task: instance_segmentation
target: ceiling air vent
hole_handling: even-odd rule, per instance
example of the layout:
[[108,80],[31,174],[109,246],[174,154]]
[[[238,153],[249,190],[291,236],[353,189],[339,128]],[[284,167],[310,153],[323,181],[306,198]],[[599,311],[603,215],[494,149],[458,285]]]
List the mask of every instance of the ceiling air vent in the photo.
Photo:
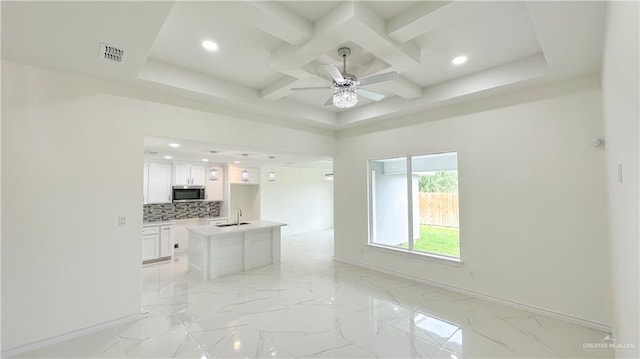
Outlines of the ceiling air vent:
[[125,54],[125,51],[121,49],[102,43],[100,45],[100,52],[99,56],[104,59],[116,62],[123,62]]

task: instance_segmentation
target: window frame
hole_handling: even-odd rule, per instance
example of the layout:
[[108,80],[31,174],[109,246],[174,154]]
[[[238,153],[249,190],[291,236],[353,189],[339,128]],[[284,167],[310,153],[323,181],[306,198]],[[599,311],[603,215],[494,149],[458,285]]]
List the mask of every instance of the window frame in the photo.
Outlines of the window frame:
[[[399,254],[414,256],[455,264],[463,264],[463,252],[462,237],[459,224],[459,235],[458,240],[460,248],[460,256],[456,257],[429,252],[419,251],[414,250],[413,229],[413,196],[412,173],[412,158],[416,157],[443,154],[452,153],[456,153],[456,170],[459,174],[458,158],[459,152],[456,150],[448,150],[444,151],[434,152],[423,154],[401,155],[396,156],[372,159],[367,160],[367,194],[368,216],[368,238],[367,245],[370,247],[385,250],[389,250]],[[374,208],[376,203],[374,190],[375,186],[375,176],[373,176],[373,170],[372,162],[389,160],[405,158],[406,164],[407,208],[407,237],[408,248],[404,248],[375,242],[376,225]],[[460,193],[458,187],[458,194]]]

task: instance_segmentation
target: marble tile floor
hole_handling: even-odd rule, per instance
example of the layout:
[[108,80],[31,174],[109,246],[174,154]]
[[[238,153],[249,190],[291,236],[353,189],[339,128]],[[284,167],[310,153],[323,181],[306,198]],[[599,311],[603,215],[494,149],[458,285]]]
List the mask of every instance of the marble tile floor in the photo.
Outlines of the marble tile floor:
[[333,235],[330,230],[283,237],[282,262],[243,273],[205,281],[199,279],[187,271],[187,258],[185,254],[177,255],[174,261],[167,261],[143,266],[142,310],[148,313],[144,318],[112,328],[20,355],[24,358],[312,358],[442,358],[451,359],[474,358],[598,358],[613,357],[612,351],[584,348],[586,343],[602,343],[606,333],[547,317],[473,298],[351,265],[333,261]]

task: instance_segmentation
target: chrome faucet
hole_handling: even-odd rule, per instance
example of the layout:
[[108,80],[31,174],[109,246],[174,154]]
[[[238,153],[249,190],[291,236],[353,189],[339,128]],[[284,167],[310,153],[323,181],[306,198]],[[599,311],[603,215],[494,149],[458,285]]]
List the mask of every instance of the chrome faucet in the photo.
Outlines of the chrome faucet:
[[240,224],[240,218],[243,214],[242,215],[242,211],[240,208],[237,212],[237,216],[236,223],[239,227]]

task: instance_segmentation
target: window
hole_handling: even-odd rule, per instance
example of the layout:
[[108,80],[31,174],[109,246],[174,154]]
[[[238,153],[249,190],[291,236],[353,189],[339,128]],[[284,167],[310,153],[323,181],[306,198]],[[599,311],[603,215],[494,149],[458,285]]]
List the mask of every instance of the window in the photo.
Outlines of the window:
[[444,153],[375,160],[369,161],[370,175],[370,234],[369,243],[401,250],[447,257],[456,259],[460,259],[458,185],[457,152]]

